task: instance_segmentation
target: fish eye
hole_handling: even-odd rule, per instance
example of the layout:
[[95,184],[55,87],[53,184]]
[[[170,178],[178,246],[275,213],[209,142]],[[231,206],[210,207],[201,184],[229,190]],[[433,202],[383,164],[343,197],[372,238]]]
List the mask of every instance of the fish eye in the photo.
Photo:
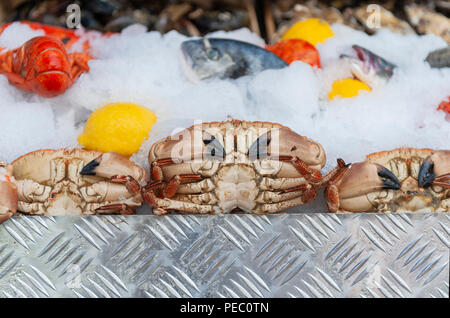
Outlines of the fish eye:
[[209,59],[213,60],[217,60],[219,59],[220,55],[219,51],[215,48],[209,48],[207,52],[207,55]]

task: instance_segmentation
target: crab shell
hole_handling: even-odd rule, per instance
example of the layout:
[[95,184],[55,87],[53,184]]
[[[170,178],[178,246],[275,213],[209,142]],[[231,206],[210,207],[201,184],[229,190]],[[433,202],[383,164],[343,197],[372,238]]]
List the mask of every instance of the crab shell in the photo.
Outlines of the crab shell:
[[[353,164],[343,175],[340,179],[329,185],[326,190],[326,197],[330,212],[342,211],[351,212],[383,212],[406,211],[450,211],[450,151],[446,150],[435,151],[431,149],[400,148],[390,151],[385,151],[368,155],[366,161]],[[430,180],[427,184],[423,181],[428,174]]]
[[[125,184],[110,181],[112,176],[119,175],[130,176],[139,182],[146,182],[146,174],[144,169],[126,158],[114,153],[106,153],[76,149],[60,149],[58,150],[40,150],[29,153],[18,158],[12,164],[18,199],[17,210],[24,213],[42,215],[70,215],[93,214],[103,212],[114,212],[119,206],[126,205],[132,209],[141,205],[142,201],[140,193],[130,193]],[[83,168],[89,163],[96,160],[97,164],[96,175],[81,175]]]
[[[176,210],[193,213],[227,213],[236,209],[240,209],[250,213],[271,213],[309,202],[315,198],[316,193],[315,188],[323,180],[320,171],[326,161],[325,152],[320,144],[308,138],[299,135],[288,128],[275,123],[263,122],[233,121],[196,124],[175,135],[160,140],[150,148],[149,159],[152,174],[151,196],[147,201],[154,207],[154,213],[165,213],[169,210]],[[156,188],[162,184],[162,189]]]

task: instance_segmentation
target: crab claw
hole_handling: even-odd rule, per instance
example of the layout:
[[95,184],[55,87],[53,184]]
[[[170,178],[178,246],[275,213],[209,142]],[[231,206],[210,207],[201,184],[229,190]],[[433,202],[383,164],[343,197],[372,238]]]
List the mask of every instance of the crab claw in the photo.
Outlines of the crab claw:
[[82,175],[89,175],[107,178],[111,178],[115,176],[129,176],[136,180],[145,180],[146,175],[145,170],[141,167],[135,164],[131,161],[125,157],[116,153],[110,152],[101,155],[84,166],[80,173]]
[[17,208],[18,196],[16,186],[12,182],[6,181],[0,181],[0,224],[4,222],[12,216],[16,212]]
[[380,178],[383,185],[382,189],[393,189],[397,190],[401,188],[401,183],[398,179],[391,171],[384,167],[378,164],[374,164],[377,166],[377,171],[378,175]]
[[434,164],[430,157],[427,157],[423,162],[420,169],[418,176],[418,181],[419,187],[424,188],[432,184],[435,178],[434,169]]
[[438,151],[433,154],[429,156],[423,161],[419,171],[418,177],[418,181],[419,187],[424,188],[429,186],[433,184],[441,186],[446,188],[450,188],[450,151]]
[[344,174],[341,178],[327,188],[327,201],[330,211],[334,212],[339,210],[344,211],[373,211],[373,206],[367,195],[379,192],[385,189],[395,189],[397,190],[401,188],[401,183],[393,173],[381,165],[376,163],[361,162],[353,164]]

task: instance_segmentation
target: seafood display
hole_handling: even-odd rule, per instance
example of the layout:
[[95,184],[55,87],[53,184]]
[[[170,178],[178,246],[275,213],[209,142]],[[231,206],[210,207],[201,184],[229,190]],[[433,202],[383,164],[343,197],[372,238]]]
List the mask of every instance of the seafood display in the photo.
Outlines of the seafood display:
[[[123,298],[215,298],[297,298],[346,297],[375,298],[448,297],[450,213],[450,2],[439,0],[377,0],[360,2],[349,0],[9,0],[0,2],[0,298]],[[206,312],[201,306],[187,301],[180,307],[168,308],[178,312]],[[269,312],[269,304],[257,302],[238,311]],[[208,305],[208,315],[222,309]]]
[[10,216],[17,210],[22,213],[36,215],[73,215],[111,213],[131,214],[142,202],[140,191],[140,184],[145,182],[147,177],[146,172],[142,167],[115,153],[103,153],[96,151],[89,151],[78,149],[60,149],[58,150],[39,150],[25,155],[17,159],[8,166],[3,165],[0,169],[5,170],[10,177],[0,182],[0,210],[3,215]]
[[0,73],[6,76],[10,83],[23,90],[32,92],[45,97],[53,97],[64,93],[83,72],[89,71],[89,67],[87,63],[90,57],[84,53],[67,53],[63,43],[52,37],[43,36],[41,37],[36,37],[28,41],[19,48],[5,52],[0,54]]
[[252,44],[236,40],[213,38],[205,38],[196,40],[189,40],[182,43],[181,48],[187,67],[187,76],[192,80],[202,80],[212,78],[230,78],[235,79],[243,76],[255,74],[268,69],[279,69],[287,66],[287,63],[272,53],[264,49]]
[[170,210],[195,213],[228,213],[239,208],[246,212],[259,214],[272,213],[309,202],[315,199],[318,189],[341,173],[347,167],[341,159],[338,166],[323,178],[320,171],[324,166],[326,157],[324,150],[320,144],[306,137],[300,136],[288,128],[278,124],[266,122],[250,122],[234,120],[226,122],[214,122],[195,125],[174,136],[168,137],[154,144],[149,153],[149,161],[151,169],[151,181],[145,188],[143,195],[145,200],[151,204],[155,214],[165,214]]
[[[450,110],[447,99],[449,56],[449,20],[441,7],[418,4],[369,3],[308,1],[185,1],[143,3],[130,1],[79,1],[81,24],[70,30],[61,10],[69,3],[51,8],[52,0],[39,1],[19,1],[16,6],[1,6],[9,11],[8,22],[0,27],[0,89],[5,97],[0,112],[15,106],[19,118],[7,115],[4,125],[18,125],[17,131],[31,140],[23,152],[8,150],[2,159],[11,164],[0,163],[0,217],[8,218],[16,213],[35,215],[132,214],[144,203],[149,203],[154,214],[162,215],[171,212],[207,214],[242,212],[257,214],[275,213],[311,203],[323,189],[330,212],[450,211],[450,156],[446,132]],[[390,118],[402,118],[398,131],[414,134],[412,140],[386,140],[396,123]],[[294,131],[314,136],[333,151],[331,157],[338,165],[329,167],[321,144]],[[364,162],[344,163],[359,160],[357,145],[367,153],[387,148],[391,149],[403,145],[425,148],[400,148],[368,155]],[[378,109],[397,100],[399,105],[391,116],[385,111],[378,119]],[[396,47],[403,52],[392,54],[383,47],[383,40],[402,42]],[[402,62],[406,50],[427,43],[411,55],[412,67]],[[420,71],[437,86],[420,90]],[[51,137],[33,142],[33,132],[39,134],[47,128],[53,129]],[[1,140],[5,144],[17,142],[15,129],[10,129]],[[408,102],[418,99],[420,116],[410,115]],[[441,140],[434,138],[431,147],[419,131],[443,135]],[[28,129],[21,121],[31,124],[42,113],[38,124]],[[218,121],[196,124],[201,117]],[[36,144],[36,150],[13,160]],[[45,149],[49,147],[71,147],[57,150]],[[378,120],[390,128],[377,127]],[[23,33],[16,41],[14,33]],[[59,131],[67,138],[59,140]],[[434,91],[427,101],[428,90]]]
[[401,211],[405,212],[424,211],[442,212],[450,210],[450,150],[441,151],[428,149],[400,148],[395,150],[376,153],[367,156],[366,161],[352,164],[350,168],[331,181],[326,190],[326,196],[329,212],[343,211],[348,212],[385,212],[390,211],[394,212]]

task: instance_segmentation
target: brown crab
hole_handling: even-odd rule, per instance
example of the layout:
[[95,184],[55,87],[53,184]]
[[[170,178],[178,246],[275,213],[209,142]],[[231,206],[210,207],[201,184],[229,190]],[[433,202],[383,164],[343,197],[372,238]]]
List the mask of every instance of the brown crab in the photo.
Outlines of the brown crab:
[[17,210],[17,189],[14,183],[13,170],[12,166],[2,162],[0,162],[0,223],[2,223],[7,219],[13,215]]
[[315,199],[317,189],[323,185],[345,166],[343,162],[327,176],[323,177],[320,171],[326,161],[325,152],[320,144],[308,138],[299,135],[288,128],[275,123],[232,120],[233,121],[196,124],[175,135],[160,140],[151,147],[149,154],[149,160],[151,171],[151,181],[143,191],[144,200],[151,204],[155,214],[164,214],[171,210],[194,213],[227,213],[237,209],[256,214],[272,213],[309,202]]
[[116,213],[129,214],[134,213],[134,209],[142,203],[140,183],[146,182],[146,173],[144,169],[126,158],[115,153],[106,153],[76,149],[60,149],[58,150],[40,150],[29,153],[16,159],[8,168],[8,172],[13,176],[9,183],[0,183],[0,214],[11,216],[16,210],[27,214],[46,215],[74,215],[104,213]]
[[326,190],[326,197],[329,211],[334,212],[339,211],[358,212],[431,211],[439,212],[450,211],[450,150],[439,150],[408,148],[400,148],[390,151],[385,151],[368,155],[366,161],[353,164],[350,168],[339,177],[331,181]]

